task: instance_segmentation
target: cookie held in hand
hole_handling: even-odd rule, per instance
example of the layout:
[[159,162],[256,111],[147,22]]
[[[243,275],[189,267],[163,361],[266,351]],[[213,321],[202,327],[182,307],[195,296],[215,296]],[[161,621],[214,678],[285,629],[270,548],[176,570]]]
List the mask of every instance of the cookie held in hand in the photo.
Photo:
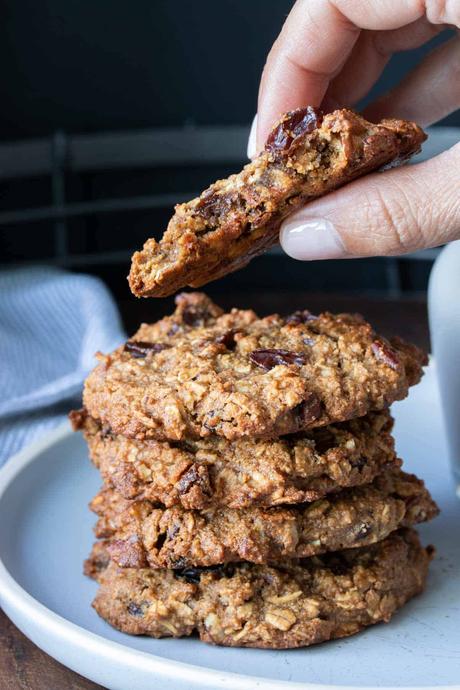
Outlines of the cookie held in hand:
[[385,166],[398,164],[418,152],[427,135],[413,122],[391,119],[372,124],[356,113],[345,109],[324,115],[310,107],[285,114],[268,137],[265,150],[239,173],[213,184],[197,198],[177,206],[161,240],[148,239],[142,250],[133,254],[129,282],[132,291],[137,297],[167,296],[186,286],[198,287],[245,266],[256,256],[277,243],[280,224],[288,215],[303,205],[361,176]]

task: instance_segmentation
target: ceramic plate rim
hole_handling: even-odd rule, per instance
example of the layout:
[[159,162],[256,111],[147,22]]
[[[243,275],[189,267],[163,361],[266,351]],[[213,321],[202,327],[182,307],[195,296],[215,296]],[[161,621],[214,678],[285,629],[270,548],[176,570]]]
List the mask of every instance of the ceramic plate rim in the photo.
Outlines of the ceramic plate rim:
[[[10,619],[15,623],[15,611],[30,617],[52,636],[58,637],[83,653],[91,647],[92,653],[116,662],[128,670],[134,664],[142,666],[145,671],[164,675],[181,681],[188,680],[198,681],[202,687],[215,688],[231,688],[235,690],[255,690],[263,686],[265,690],[295,688],[306,690],[356,690],[356,686],[350,686],[283,681],[275,681],[271,679],[257,676],[249,676],[225,671],[221,671],[177,661],[172,661],[151,653],[133,649],[89,631],[52,611],[29,594],[14,578],[7,569],[0,553],[0,604],[7,605],[9,611],[14,612]],[[26,466],[37,460],[38,456],[73,433],[67,421],[55,429],[10,458],[0,470],[0,515],[2,498],[10,485]],[[426,686],[423,690],[455,690],[455,686]],[[360,690],[377,690],[377,686],[360,686]],[[378,690],[397,690],[397,686],[378,687]],[[404,690],[416,690],[416,686],[410,686]]]

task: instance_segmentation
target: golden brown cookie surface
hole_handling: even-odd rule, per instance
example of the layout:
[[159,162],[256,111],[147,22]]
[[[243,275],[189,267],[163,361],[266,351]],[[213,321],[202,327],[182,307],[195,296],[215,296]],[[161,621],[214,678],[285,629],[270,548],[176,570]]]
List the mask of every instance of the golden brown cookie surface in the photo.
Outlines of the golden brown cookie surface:
[[86,573],[99,580],[100,588],[93,604],[98,614],[113,626],[126,633],[156,637],[175,637],[186,636],[197,630],[202,640],[218,645],[269,648],[300,647],[355,634],[365,627],[381,621],[388,622],[396,610],[408,600],[423,591],[432,550],[422,548],[414,530],[403,530],[372,546],[311,558],[298,563],[288,561],[281,567],[247,564],[215,569],[187,569],[175,572],[144,569],[122,569],[109,563],[102,544],[96,546],[86,564]]
[[178,206],[160,243],[150,238],[141,250],[133,255],[129,281],[132,292],[140,297],[169,295],[186,286],[198,287],[246,265],[251,259],[277,243],[279,226],[285,217],[309,201],[319,197],[356,178],[379,168],[406,159],[418,151],[426,136],[415,123],[399,120],[386,120],[374,125],[354,112],[344,109],[323,116],[312,108],[305,108],[285,115],[269,136],[265,150],[239,173],[213,184],[198,198]]
[[104,489],[92,500],[91,507],[100,516],[96,528],[96,537],[108,539],[107,548],[114,561],[122,567],[181,568],[191,566],[209,566],[245,560],[253,563],[282,562],[286,558],[303,558],[322,553],[368,545],[383,539],[400,527],[408,527],[436,517],[438,510],[423,482],[414,476],[394,469],[380,475],[369,485],[347,489],[315,502],[291,507],[231,509],[186,510],[178,506],[167,509],[159,508],[148,501],[125,501],[111,488]]
[[409,386],[419,382],[426,357],[419,349],[396,338],[389,342],[375,333],[369,324],[357,315],[325,313],[315,316],[304,310],[282,319],[278,314],[259,319],[253,311],[234,309],[226,314],[202,293],[178,295],[176,313],[154,324],[143,324],[133,338],[113,353],[99,356],[100,363],[85,381],[84,404],[90,415],[110,427],[111,432],[134,438],[178,441],[215,435],[232,440],[243,437],[272,438],[365,415],[372,410],[380,410],[407,395]]
[[393,420],[387,411],[376,412],[354,420],[272,440],[244,438],[230,441],[218,436],[173,443],[163,441],[130,439],[113,433],[82,410],[73,412],[71,416],[75,430],[81,429],[88,444],[91,458],[100,471],[104,481],[114,487],[124,499],[144,499],[170,507],[180,505],[187,509],[200,509],[215,507],[243,508],[253,506],[269,506],[310,502],[346,487],[367,484],[386,468],[399,466],[401,462],[396,456],[391,431]]

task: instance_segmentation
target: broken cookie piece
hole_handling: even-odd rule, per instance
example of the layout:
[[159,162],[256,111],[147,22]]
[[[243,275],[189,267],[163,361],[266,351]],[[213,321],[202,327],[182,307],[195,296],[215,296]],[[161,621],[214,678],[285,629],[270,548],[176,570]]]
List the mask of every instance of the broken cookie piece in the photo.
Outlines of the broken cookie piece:
[[196,199],[178,206],[161,240],[148,239],[142,250],[133,255],[129,281],[132,292],[138,297],[167,296],[186,286],[198,287],[247,265],[251,259],[278,242],[278,229],[284,218],[307,202],[322,196],[360,176],[388,165],[400,163],[419,151],[426,135],[415,123],[391,118],[374,125],[350,109],[337,110],[324,116],[318,111],[309,107],[285,114],[269,135],[264,151],[239,173],[214,183]]

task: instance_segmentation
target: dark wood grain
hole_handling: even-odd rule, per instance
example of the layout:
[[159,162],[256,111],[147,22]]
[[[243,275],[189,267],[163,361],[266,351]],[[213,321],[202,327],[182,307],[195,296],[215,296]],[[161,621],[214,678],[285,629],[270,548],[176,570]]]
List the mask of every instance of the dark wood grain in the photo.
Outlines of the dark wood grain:
[[68,669],[54,660],[26,638],[11,622],[0,609],[0,690],[101,690],[100,686],[89,681]]
[[[423,298],[406,298],[402,300],[393,300],[356,295],[321,294],[301,292],[283,292],[219,293],[209,290],[210,294],[225,308],[236,306],[253,308],[262,315],[275,312],[287,314],[299,309],[307,308],[314,312],[325,310],[359,312],[375,326],[376,330],[387,336],[397,334],[429,350],[429,338],[426,302]],[[20,632],[0,610],[0,690],[95,690],[101,687],[72,672],[41,651]],[[141,321],[152,321],[171,311],[172,300],[137,300],[129,298],[118,303],[128,333],[134,332]]]

